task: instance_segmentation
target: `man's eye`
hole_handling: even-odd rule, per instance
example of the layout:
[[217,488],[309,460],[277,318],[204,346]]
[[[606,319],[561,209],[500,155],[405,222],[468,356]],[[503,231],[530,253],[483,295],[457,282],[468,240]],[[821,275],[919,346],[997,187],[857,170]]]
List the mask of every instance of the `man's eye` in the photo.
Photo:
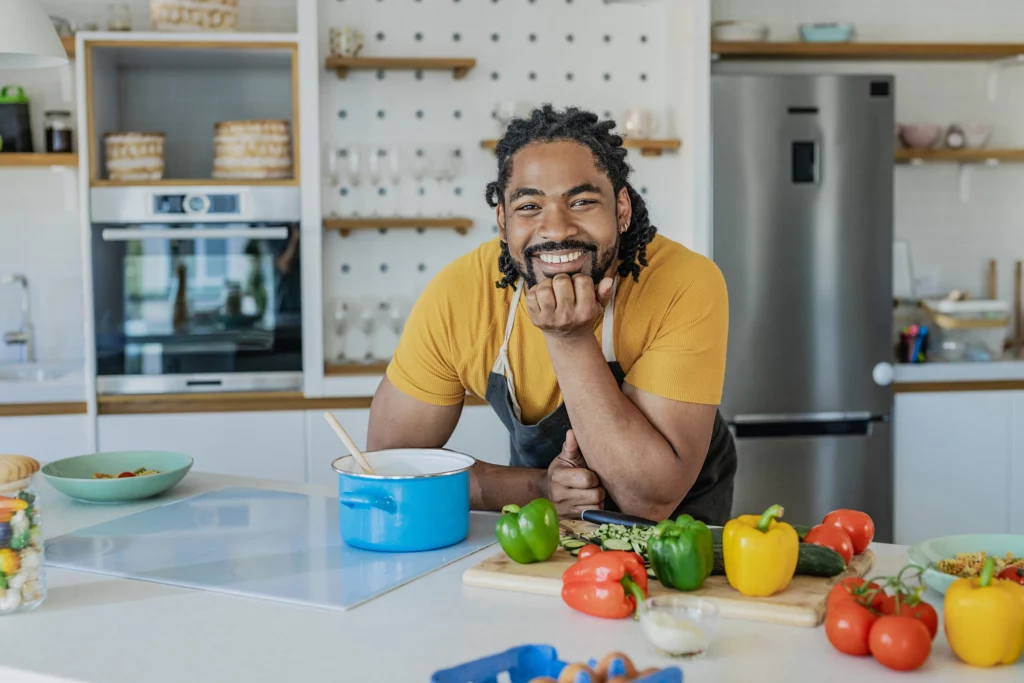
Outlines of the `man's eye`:
[[594,200],[584,199],[580,199],[573,202],[572,206],[580,206],[597,203]]
[[531,210],[535,210],[539,208],[536,204],[530,203],[525,204],[521,205],[517,208],[518,211],[527,210],[527,211]]

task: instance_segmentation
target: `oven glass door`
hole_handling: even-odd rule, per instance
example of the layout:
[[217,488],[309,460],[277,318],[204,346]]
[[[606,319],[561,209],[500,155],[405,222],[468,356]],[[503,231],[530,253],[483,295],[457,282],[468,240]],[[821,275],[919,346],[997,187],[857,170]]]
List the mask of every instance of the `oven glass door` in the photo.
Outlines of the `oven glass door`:
[[302,370],[301,302],[298,224],[230,223],[156,223],[137,225],[93,225],[94,294],[97,364],[102,393],[131,393],[145,386],[161,390],[159,383],[144,383],[132,378],[184,377],[189,379],[177,389],[269,388],[254,380],[250,386],[237,386],[240,377],[294,376]]

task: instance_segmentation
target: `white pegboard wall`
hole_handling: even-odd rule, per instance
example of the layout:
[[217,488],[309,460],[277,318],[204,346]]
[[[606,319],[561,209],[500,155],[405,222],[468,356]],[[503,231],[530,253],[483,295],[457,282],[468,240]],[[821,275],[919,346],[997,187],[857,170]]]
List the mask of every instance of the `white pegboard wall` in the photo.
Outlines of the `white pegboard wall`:
[[[676,91],[667,81],[668,42],[672,34],[665,2],[642,5],[606,5],[600,0],[323,0],[318,4],[321,57],[330,54],[329,29],[352,25],[363,32],[367,42],[360,56],[473,57],[478,63],[465,79],[454,80],[450,72],[351,72],[344,81],[325,69],[321,76],[321,139],[324,144],[376,146],[398,145],[407,156],[417,143],[456,145],[462,150],[462,170],[454,182],[440,184],[429,177],[422,185],[426,195],[417,201],[413,182],[406,174],[399,184],[401,213],[448,214],[473,218],[475,226],[465,237],[448,230],[356,232],[344,239],[333,233],[324,239],[325,342],[330,350],[333,336],[329,319],[337,296],[414,294],[452,259],[495,237],[494,211],[484,201],[484,187],[497,175],[494,152],[480,148],[480,140],[497,137],[500,128],[491,115],[498,101],[519,100],[535,105],[580,106],[617,120],[630,108],[650,109],[661,121],[656,137],[680,137],[671,125]],[[665,204],[659,209],[659,197],[671,198],[678,189],[681,173],[680,154],[643,158],[633,149],[628,155],[635,172],[631,181],[646,197],[656,226],[671,219],[672,208]],[[343,197],[324,188],[324,213],[390,213],[390,200],[368,201],[365,174],[360,187],[352,189],[343,177]]]

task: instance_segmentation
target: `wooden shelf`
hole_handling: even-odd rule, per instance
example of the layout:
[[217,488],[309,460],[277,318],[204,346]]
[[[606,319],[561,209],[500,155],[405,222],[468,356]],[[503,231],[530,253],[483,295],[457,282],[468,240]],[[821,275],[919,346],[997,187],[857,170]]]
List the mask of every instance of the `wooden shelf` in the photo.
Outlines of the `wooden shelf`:
[[473,220],[469,218],[457,217],[427,218],[423,217],[350,217],[346,218],[328,218],[323,220],[323,229],[328,230],[338,230],[344,238],[353,230],[408,229],[454,229],[459,235],[465,235],[473,225]]
[[0,167],[77,167],[79,162],[78,153],[0,153]]
[[326,59],[326,69],[335,71],[340,79],[345,79],[352,70],[405,70],[422,71],[429,70],[452,71],[454,79],[463,79],[476,64],[476,60],[469,58],[412,58],[390,57],[351,57],[331,56]]
[[[632,149],[639,149],[641,156],[661,156],[663,152],[670,151],[675,151],[681,148],[682,143],[680,139],[654,139],[624,138],[623,146]],[[490,139],[481,141],[480,146],[485,149],[495,150],[498,141],[493,139]]]
[[61,40],[63,46],[69,59],[74,59],[76,51],[76,40],[74,36],[69,37],[62,37]]
[[261,180],[241,179],[165,179],[154,181],[117,181],[106,179],[92,180],[91,187],[127,187],[150,186],[207,186],[216,187],[231,186],[236,187],[259,186],[296,186],[300,183],[296,179]]
[[865,60],[904,61],[929,60],[936,61],[991,60],[1016,56],[1024,54],[1024,44],[1018,43],[863,43],[857,42],[841,43],[769,42],[713,42],[710,51],[720,59],[791,60]]
[[1002,162],[1024,162],[1024,149],[965,149],[957,150],[945,149],[927,150],[905,149],[897,149],[895,155],[896,163],[986,163],[992,160]]
[[345,364],[325,363],[324,372],[325,376],[352,376],[375,375],[385,375],[388,366],[387,362],[361,365],[362,364]]

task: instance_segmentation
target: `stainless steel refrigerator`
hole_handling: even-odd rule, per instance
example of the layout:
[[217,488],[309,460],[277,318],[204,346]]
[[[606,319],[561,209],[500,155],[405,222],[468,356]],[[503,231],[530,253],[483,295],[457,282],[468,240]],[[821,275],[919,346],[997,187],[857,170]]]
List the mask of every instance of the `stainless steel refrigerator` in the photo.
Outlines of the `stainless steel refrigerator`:
[[733,512],[758,513],[774,502],[784,505],[788,521],[813,525],[834,508],[866,510],[876,522],[876,540],[892,539],[891,386],[885,386],[885,369],[892,358],[891,337],[894,122],[894,80],[889,76],[717,75],[712,78],[713,173],[713,257],[725,276],[729,292],[730,324],[725,387],[721,410],[736,438],[739,460]]

